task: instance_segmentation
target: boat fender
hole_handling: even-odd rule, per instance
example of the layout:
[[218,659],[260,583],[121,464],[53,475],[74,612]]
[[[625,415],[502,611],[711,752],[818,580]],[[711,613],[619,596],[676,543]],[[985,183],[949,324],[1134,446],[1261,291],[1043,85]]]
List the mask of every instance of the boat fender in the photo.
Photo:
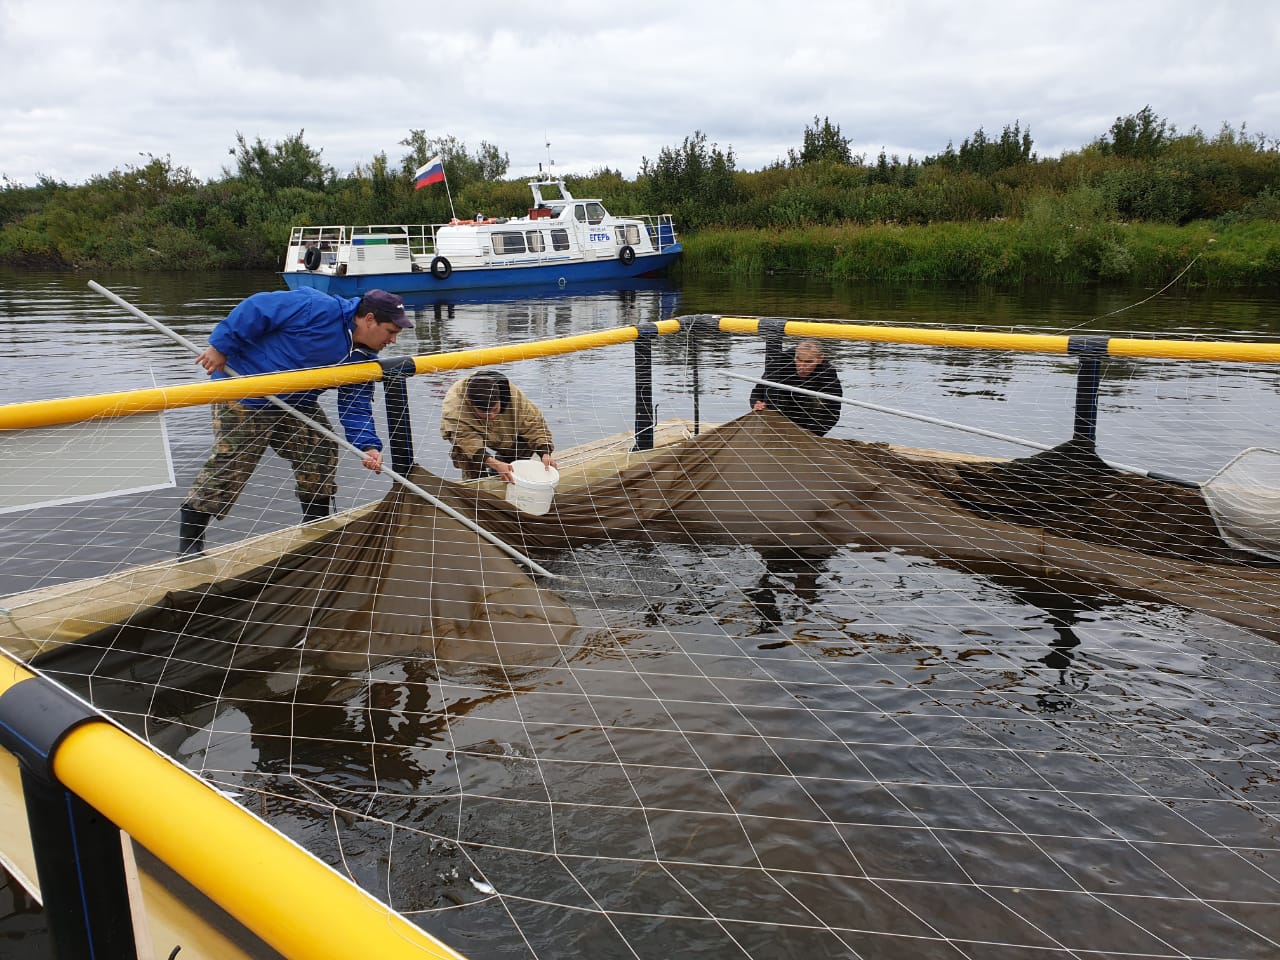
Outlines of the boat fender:
[[320,267],[321,263],[321,253],[318,248],[308,246],[305,251],[303,261],[305,268],[314,271]]
[[624,245],[619,251],[618,258],[622,265],[629,267],[633,264],[636,258],[635,252],[632,246],[628,245]]
[[448,259],[442,256],[437,256],[431,261],[430,268],[431,274],[438,280],[445,280],[452,274],[452,267]]

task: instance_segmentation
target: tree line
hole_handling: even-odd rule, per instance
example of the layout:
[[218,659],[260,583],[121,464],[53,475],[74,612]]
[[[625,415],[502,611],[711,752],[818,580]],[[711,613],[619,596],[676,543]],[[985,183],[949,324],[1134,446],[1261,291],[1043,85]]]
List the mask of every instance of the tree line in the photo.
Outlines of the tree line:
[[[1280,141],[1225,124],[1212,137],[1195,128],[1183,133],[1148,106],[1115,122],[1084,147],[1057,157],[1037,157],[1030,129],[1015,120],[996,136],[981,129],[925,158],[855,154],[838,125],[817,116],[804,129],[799,146],[759,171],[739,171],[732,146],[723,148],[699,131],[643,160],[633,181],[608,168],[565,178],[576,195],[599,197],[614,214],[671,212],[686,240],[737,232],[765,238],[781,232],[825,230],[855,235],[858,228],[939,229],[940,225],[1016,222],[1055,231],[1110,231],[1129,223],[1182,227],[1207,223],[1219,231],[1243,224],[1280,224]],[[144,160],[73,186],[44,176],[31,186],[0,180],[0,264],[30,268],[221,269],[278,269],[292,225],[443,222],[452,215],[444,189],[413,190],[412,172],[433,156],[443,157],[457,210],[501,216],[522,214],[530,198],[524,179],[508,179],[509,157],[487,141],[472,149],[452,136],[430,137],[425,130],[410,130],[397,164],[382,152],[348,172],[338,173],[300,131],[275,143],[238,135],[220,176],[204,182],[168,157],[144,155]],[[1280,277],[1279,231],[1264,227],[1261,251]],[[688,266],[699,246],[689,242]],[[1109,279],[1103,266],[1092,279]]]

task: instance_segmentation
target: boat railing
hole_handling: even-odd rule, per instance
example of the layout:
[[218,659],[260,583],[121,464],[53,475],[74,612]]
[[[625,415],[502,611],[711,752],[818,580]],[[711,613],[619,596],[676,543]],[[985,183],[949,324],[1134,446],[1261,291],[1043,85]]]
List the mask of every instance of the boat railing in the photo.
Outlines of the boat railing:
[[445,224],[374,224],[361,226],[328,225],[308,226],[296,226],[292,228],[289,242],[290,248],[316,248],[320,253],[321,263],[331,265],[346,261],[350,247],[367,244],[404,243],[408,245],[410,254],[415,258],[429,258],[434,256],[436,248],[436,230]]
[[673,216],[669,214],[660,214],[658,215],[639,215],[634,218],[644,223],[655,251],[660,252],[678,243],[678,236],[675,229]]
[[[349,261],[351,248],[355,246],[378,244],[407,244],[412,259],[421,262],[429,261],[437,252],[436,231],[449,224],[373,224],[360,226],[340,225],[295,226],[290,230],[289,249],[299,251],[295,260],[302,264],[304,251],[316,249],[320,269],[333,269]],[[677,244],[678,238],[672,214],[638,215],[622,218],[640,222],[647,231],[654,250],[661,252]]]

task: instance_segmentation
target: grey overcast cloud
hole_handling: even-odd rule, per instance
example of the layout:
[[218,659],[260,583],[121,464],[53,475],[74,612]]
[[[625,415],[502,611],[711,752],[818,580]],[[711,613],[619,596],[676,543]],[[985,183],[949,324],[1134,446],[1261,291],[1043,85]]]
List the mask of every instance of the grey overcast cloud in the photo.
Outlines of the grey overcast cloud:
[[1273,0],[963,0],[731,2],[727,0],[647,0],[643,2],[335,3],[319,0],[295,3],[0,0],[0,178],[32,185],[40,175],[75,184],[161,155],[205,180],[221,176],[238,133],[273,143],[304,129],[304,139],[342,174],[382,153],[399,166],[410,129],[459,139],[473,153],[484,140],[509,156],[511,177],[533,174],[551,157],[557,172],[585,174],[606,166],[634,179],[642,161],[700,131],[723,149],[733,148],[738,170],[758,170],[798,149],[815,115],[838,125],[856,153],[926,157],[983,129],[990,135],[1019,120],[1042,157],[1080,148],[1146,105],[1184,132],[1195,126],[1213,136],[1225,122],[1255,135],[1280,136],[1280,3]]

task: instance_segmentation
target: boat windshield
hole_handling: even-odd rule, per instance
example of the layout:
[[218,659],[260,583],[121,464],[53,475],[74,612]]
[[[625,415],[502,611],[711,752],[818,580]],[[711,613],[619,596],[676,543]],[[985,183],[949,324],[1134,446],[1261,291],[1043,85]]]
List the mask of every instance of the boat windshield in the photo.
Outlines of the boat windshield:
[[602,204],[596,201],[590,201],[585,203],[580,203],[575,206],[575,219],[581,222],[586,222],[593,225],[600,223],[607,214]]

